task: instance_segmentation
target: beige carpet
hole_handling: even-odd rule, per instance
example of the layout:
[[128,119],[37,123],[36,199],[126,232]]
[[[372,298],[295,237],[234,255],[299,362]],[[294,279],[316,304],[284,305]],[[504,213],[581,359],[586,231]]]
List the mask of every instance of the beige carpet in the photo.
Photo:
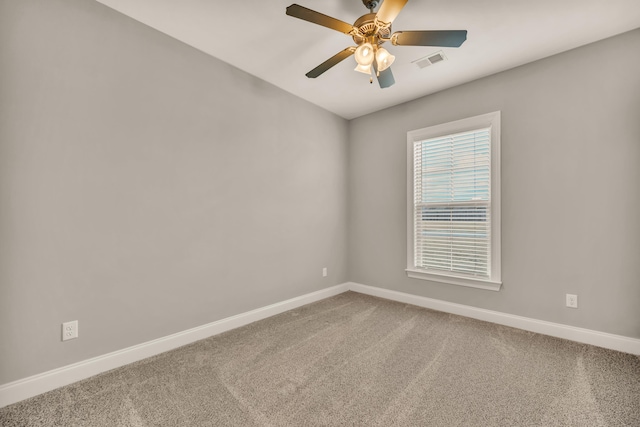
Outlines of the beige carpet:
[[153,357],[1,409],[0,425],[9,426],[460,426],[640,426],[640,357],[634,356],[349,292]]

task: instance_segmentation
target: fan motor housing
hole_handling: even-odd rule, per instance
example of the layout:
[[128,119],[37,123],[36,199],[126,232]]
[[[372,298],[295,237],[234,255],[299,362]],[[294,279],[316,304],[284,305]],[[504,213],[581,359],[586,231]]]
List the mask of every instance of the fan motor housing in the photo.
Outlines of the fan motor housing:
[[354,35],[353,38],[354,42],[358,45],[362,44],[365,40],[375,36],[379,45],[385,42],[381,38],[389,39],[391,32],[391,26],[384,28],[376,28],[375,21],[376,13],[370,13],[362,16],[356,20],[353,26],[358,29],[358,34]]

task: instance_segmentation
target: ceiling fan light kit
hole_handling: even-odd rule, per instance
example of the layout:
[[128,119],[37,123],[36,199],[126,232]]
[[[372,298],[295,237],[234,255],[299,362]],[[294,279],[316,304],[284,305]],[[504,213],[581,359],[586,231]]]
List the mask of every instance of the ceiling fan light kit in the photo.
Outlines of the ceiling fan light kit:
[[399,31],[391,34],[391,26],[393,21],[404,7],[408,0],[384,0],[377,13],[372,11],[381,2],[378,0],[361,0],[371,12],[358,18],[352,25],[296,4],[286,7],[286,14],[319,25],[341,32],[352,37],[358,47],[349,47],[330,58],[306,74],[310,78],[315,78],[353,54],[357,65],[354,70],[370,75],[373,70],[382,89],[388,87],[396,83],[390,68],[396,57],[380,46],[387,41],[396,46],[426,46],[459,47],[466,39],[467,30],[423,31]]

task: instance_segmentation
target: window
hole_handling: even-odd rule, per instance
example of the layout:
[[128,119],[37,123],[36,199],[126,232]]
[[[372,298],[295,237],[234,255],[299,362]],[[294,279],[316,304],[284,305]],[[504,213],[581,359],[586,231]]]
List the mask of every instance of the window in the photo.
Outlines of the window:
[[501,285],[500,234],[500,111],[479,116],[408,132],[407,136],[408,148],[408,250],[407,273],[409,277],[499,291]]

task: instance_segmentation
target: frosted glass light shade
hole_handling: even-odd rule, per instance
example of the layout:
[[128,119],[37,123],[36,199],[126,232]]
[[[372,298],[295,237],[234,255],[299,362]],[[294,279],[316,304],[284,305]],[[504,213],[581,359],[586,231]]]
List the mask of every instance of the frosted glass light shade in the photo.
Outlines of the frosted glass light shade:
[[371,74],[371,68],[372,68],[371,64],[367,65],[362,65],[358,64],[354,70],[365,74]]
[[356,61],[359,65],[366,66],[372,64],[375,56],[373,46],[369,43],[362,43],[356,50],[354,55]]
[[395,56],[390,54],[386,49],[382,48],[378,48],[376,55],[377,67],[379,71],[383,71],[390,67],[395,60]]

